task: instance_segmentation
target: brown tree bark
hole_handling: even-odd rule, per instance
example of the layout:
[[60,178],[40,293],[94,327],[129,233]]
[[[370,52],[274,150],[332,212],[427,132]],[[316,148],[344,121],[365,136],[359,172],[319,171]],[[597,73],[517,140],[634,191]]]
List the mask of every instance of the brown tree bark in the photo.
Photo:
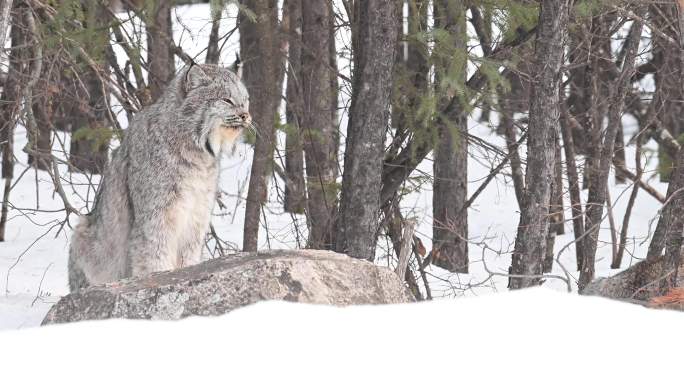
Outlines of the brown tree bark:
[[[99,62],[102,67],[101,74],[96,73],[92,68],[88,67],[79,76],[78,82],[71,77],[63,78],[65,93],[73,97],[62,104],[70,104],[70,111],[61,111],[65,116],[58,116],[58,120],[64,122],[70,122],[70,128],[72,133],[69,160],[72,170],[99,174],[103,171],[108,159],[108,151],[109,139],[112,128],[108,118],[108,95],[99,77],[103,74],[108,74],[109,68],[103,59]],[[83,9],[85,17],[82,25],[96,33],[85,47],[84,51],[92,58],[105,58],[105,47],[109,40],[108,16],[104,8],[92,1],[83,1]]]
[[517,113],[528,112],[530,103],[530,84],[528,76],[533,72],[531,60],[533,56],[533,44],[526,44],[513,53],[512,61],[517,63],[515,70],[507,71],[505,77],[510,87],[505,91],[502,86],[497,88],[497,92],[500,115],[500,119],[497,128],[497,133],[504,136],[510,157],[511,177],[519,208],[522,207],[522,202],[524,198],[525,186],[523,164],[519,155],[516,144],[518,140],[518,129],[513,116]]
[[666,277],[661,283],[660,289],[663,294],[669,289],[679,286],[677,271],[678,273],[680,266],[684,266],[684,255],[682,251],[684,224],[684,197],[681,190],[684,188],[684,150],[680,150],[681,154],[677,160],[674,177],[671,183],[677,190],[673,191],[672,195],[667,197],[672,201],[668,204],[671,206],[667,211],[667,215],[670,216],[669,225],[665,232],[664,243],[665,249],[662,275]]
[[[333,150],[330,155],[331,161],[334,165],[333,170],[336,181],[339,176],[340,170],[339,157],[340,141],[339,112],[339,93],[340,87],[338,75],[339,76],[337,58],[338,54],[335,35],[336,31],[336,15],[334,11],[330,15],[331,20],[329,24],[329,38],[332,43],[328,45],[329,49],[328,54],[328,66],[331,71],[330,82],[330,90],[331,96],[330,100],[331,106],[329,107],[333,129],[333,134],[332,139],[334,144],[332,146]],[[336,185],[337,193],[339,193],[339,185]],[[332,215],[337,216],[337,208]],[[336,219],[333,222],[333,232],[334,226]],[[334,238],[333,243],[334,246]]]
[[542,269],[542,273],[551,273],[555,256],[554,251],[556,235],[564,234],[563,192],[562,156],[558,130],[556,129],[554,133],[554,171],[551,192],[551,198],[549,214],[549,227],[547,235],[546,254],[543,262]]
[[573,231],[575,240],[576,260],[576,269],[580,270],[581,263],[584,258],[583,235],[584,237],[584,223],[582,205],[580,195],[580,184],[575,157],[576,155],[573,137],[573,129],[571,128],[573,121],[578,127],[578,123],[570,116],[565,102],[561,102],[562,117],[560,123],[562,139],[563,139],[563,148],[565,155],[566,167],[573,225]]
[[102,85],[97,75],[90,70],[80,76],[87,90],[82,104],[76,107],[75,113],[72,117],[72,123],[71,128],[72,132],[69,161],[72,171],[85,172],[99,174],[104,171],[108,158],[107,152],[109,143],[108,131],[112,129],[107,118],[107,103],[105,99],[109,96],[104,94]]
[[586,17],[573,13],[577,19],[573,20],[573,25],[582,25],[582,28],[573,28],[570,41],[569,57],[570,61],[570,95],[568,99],[569,113],[579,124],[572,126],[576,153],[586,155],[583,173],[583,188],[589,189],[591,182],[594,178],[593,173],[598,172],[600,153],[599,146],[594,145],[602,140],[601,134],[607,112],[609,95],[614,67],[612,56],[610,33],[611,24],[615,17],[613,13],[607,12],[599,6],[594,12]]
[[[684,132],[684,89],[681,84],[681,75],[684,70],[680,50],[673,46],[672,41],[678,42],[680,40],[679,29],[680,7],[677,0],[666,0],[650,5],[649,14],[653,27],[658,29],[661,33],[653,33],[653,63],[655,67],[655,83],[661,94],[662,100],[662,106],[658,113],[658,118],[662,124],[676,140],[680,141],[680,137]],[[658,169],[661,181],[670,182],[675,160],[666,149],[659,145],[659,165]]]
[[301,134],[301,113],[303,101],[301,93],[302,83],[301,75],[302,27],[302,0],[286,0],[284,7],[284,21],[285,31],[288,35],[288,66],[286,92],[286,129],[285,152],[285,172],[286,178],[284,196],[284,211],[301,214],[305,212],[306,202],[304,172],[304,155]]
[[[632,212],[640,186],[636,182],[632,187],[632,188],[623,219],[622,225],[620,231],[620,239],[617,252],[611,263],[611,269],[617,269],[621,268],[622,261],[626,245],[628,230]],[[635,175],[636,179],[641,180],[643,173],[643,168],[641,164],[642,160],[642,145],[645,137],[640,136],[636,138],[635,151],[635,163],[636,171]]]
[[[492,48],[493,5],[483,5],[481,6],[470,6],[469,9],[471,14],[470,21],[474,28],[484,55],[487,56],[491,54]],[[481,108],[481,114],[479,118],[479,122],[489,122],[493,103],[492,96],[484,98]]]
[[624,138],[624,132],[622,124],[619,125],[616,137],[615,149],[614,153],[613,162],[616,166],[615,179],[616,184],[624,184],[626,181],[626,176],[616,170],[625,167],[626,163],[626,158]]
[[278,17],[278,2],[274,0],[246,0],[242,3],[256,15],[256,21],[252,21],[244,13],[240,12],[239,23],[241,56],[244,62],[243,79],[250,96],[250,112],[257,130],[252,166],[250,176],[246,206],[243,240],[243,251],[256,251],[258,243],[258,234],[262,205],[266,202],[268,193],[268,180],[272,172],[273,153],[275,146],[275,135],[276,117],[280,100],[284,70],[283,54],[281,50],[282,39],[279,28]]
[[560,141],[561,134],[557,128],[554,133],[554,145],[555,149],[554,164],[554,181],[552,199],[550,210],[551,217],[550,220],[550,231],[551,231],[558,235],[563,235],[565,232],[565,219],[563,205],[563,198],[564,194],[563,189],[563,182],[562,151]]
[[506,140],[507,150],[510,155],[511,178],[513,183],[516,199],[518,203],[518,207],[521,208],[525,190],[525,182],[522,162],[520,158],[516,144],[518,140],[517,135],[517,129],[513,118],[515,110],[510,99],[510,94],[499,92],[500,117],[500,121],[497,129],[502,132]]
[[10,36],[12,49],[9,54],[9,62],[6,81],[3,85],[0,107],[0,151],[2,155],[2,171],[1,176],[4,180],[4,184],[0,214],[0,242],[4,241],[5,237],[8,215],[10,188],[14,174],[14,132],[21,106],[22,92],[20,80],[24,77],[25,66],[21,54],[26,41],[25,30],[22,13],[15,4],[10,15],[10,24],[16,27],[11,28]]
[[211,27],[205,60],[205,63],[210,64],[218,64],[220,56],[219,37],[219,28],[224,5],[222,1],[210,1]]
[[2,92],[2,101],[0,104],[0,150],[2,153],[2,178],[13,179],[14,158],[13,141],[15,125],[18,119],[21,106],[22,97],[22,86],[21,81],[25,76],[26,66],[26,62],[22,56],[22,52],[26,50],[21,48],[26,44],[26,28],[23,21],[22,11],[16,4],[11,11],[11,24],[16,27],[11,29],[10,36],[12,49],[9,54],[9,62],[6,81],[3,85]]
[[8,29],[10,25],[11,18],[10,11],[12,8],[13,0],[0,0],[0,47],[4,48]]
[[[670,237],[666,239],[665,258],[665,266],[666,272],[670,272],[668,278],[662,282],[660,287],[662,294],[673,288],[679,286],[679,271],[684,264],[684,254],[681,247],[684,243],[684,197],[680,191],[673,203],[673,210],[672,214],[675,219]],[[680,91],[684,95],[684,87],[681,80],[684,76],[684,1],[679,0],[676,10],[676,18],[672,20],[675,22],[676,37],[675,41],[679,42],[678,56],[679,68],[679,73],[675,75]],[[677,170],[680,186],[684,184],[684,161],[679,161]]]
[[[433,193],[433,241],[432,260],[434,264],[453,272],[468,273],[468,243],[467,212],[461,215],[461,210],[467,200],[467,162],[468,154],[467,140],[463,132],[467,131],[467,111],[462,103],[454,103],[437,121],[438,141],[435,149]],[[436,1],[434,11],[436,25],[449,33],[449,43],[454,45],[447,49],[448,55],[440,56],[436,66],[435,72],[438,95],[451,95],[465,89],[467,56],[467,42],[465,5],[458,2],[446,1]],[[442,86],[442,80],[453,73],[448,72],[454,68],[459,68],[457,86],[447,88]],[[442,104],[447,104],[450,98],[443,98]],[[453,84],[456,80],[450,79],[449,83]]]
[[[427,31],[429,1],[420,0],[408,0],[408,34],[403,34],[403,9],[397,7],[398,32],[401,37],[398,41],[395,62],[392,96],[392,127],[394,131],[394,140],[385,158],[396,157],[401,149],[401,145],[409,135],[428,135],[430,128],[423,116],[417,113],[421,108],[421,97],[429,93],[428,84],[429,66],[427,45],[417,37]],[[395,253],[399,259],[401,245],[401,239],[403,232],[404,220],[398,206],[398,199],[392,199],[390,203],[381,203],[386,227],[386,232],[392,242]],[[407,269],[404,278],[413,294],[421,301],[422,297],[411,269]]]
[[401,148],[402,144],[410,134],[429,136],[427,132],[430,127],[426,122],[425,116],[421,116],[421,100],[428,92],[428,75],[430,67],[428,60],[429,55],[427,45],[418,38],[421,33],[427,32],[427,27],[429,2],[421,0],[409,0],[408,5],[408,33],[404,35],[403,30],[404,22],[403,9],[398,7],[396,16],[399,21],[397,26],[400,37],[396,49],[392,96],[392,127],[394,131],[393,142],[386,157],[396,157]]
[[518,289],[538,285],[542,271],[542,262],[546,254],[546,246],[549,220],[548,219],[555,152],[554,147],[554,133],[557,129],[559,121],[559,84],[564,53],[564,46],[568,20],[569,0],[542,0],[535,49],[535,60],[530,101],[530,119],[528,131],[528,152],[526,178],[526,189],[510,271],[512,275],[509,282],[509,288]]
[[21,7],[27,27],[27,43],[29,48],[25,59],[29,61],[29,75],[25,85],[24,98],[24,103],[26,115],[26,121],[27,143],[23,150],[28,154],[28,164],[38,169],[46,170],[51,163],[51,152],[52,148],[51,141],[52,132],[48,112],[49,107],[48,100],[49,90],[48,73],[45,58],[51,56],[44,48],[41,40],[39,24],[32,10],[24,3]]
[[[647,256],[648,263],[656,263],[662,260],[662,265],[659,272],[661,277],[665,277],[659,286],[660,294],[678,285],[678,275],[672,272],[678,272],[684,264],[684,255],[682,251],[684,224],[684,199],[682,192],[684,188],[684,149],[680,148],[676,157],[667,193],[667,198],[661,212],[657,227],[652,237]],[[680,72],[672,74],[678,79],[674,80],[679,90],[671,89],[670,92],[683,92],[681,80],[684,75],[684,18],[684,5],[681,1],[677,7],[669,10],[676,12],[676,18],[671,20],[677,47],[670,46],[670,49],[677,48],[678,55],[675,55],[679,62],[674,69]],[[662,95],[660,87],[666,87],[663,80],[656,85],[656,94]]]
[[51,92],[49,90],[50,83],[48,70],[44,69],[41,77],[36,84],[33,91],[33,98],[32,108],[36,124],[36,133],[34,134],[29,132],[29,135],[36,135],[28,141],[34,145],[26,147],[29,149],[28,156],[28,163],[40,170],[47,170],[51,163],[52,139],[52,123],[50,109]]
[[337,226],[335,249],[356,258],[374,260],[375,244],[379,223],[378,219],[380,207],[380,183],[382,175],[384,134],[388,123],[388,108],[390,101],[395,48],[398,36],[397,27],[396,8],[400,5],[395,1],[368,0],[354,2],[353,52],[354,56],[354,74],[351,105],[347,131],[342,188]]
[[609,172],[612,164],[615,145],[615,139],[619,129],[625,98],[631,78],[635,71],[635,61],[638,51],[638,45],[643,26],[641,20],[636,20],[625,43],[626,54],[622,69],[612,86],[608,116],[608,126],[597,150],[601,154],[596,163],[598,166],[596,170],[590,174],[589,195],[586,206],[585,227],[588,234],[583,243],[584,249],[584,258],[582,262],[578,286],[580,291],[593,280],[595,268],[595,258],[601,221],[607,192]]
[[174,54],[172,44],[172,28],[171,9],[174,2],[165,0],[152,0],[145,2],[147,41],[147,55],[149,76],[148,81],[151,99],[150,102],[156,101],[161,95],[165,87],[175,74]]
[[332,78],[336,77],[338,73],[329,67],[329,53],[334,42],[330,32],[332,20],[332,4],[326,0],[313,0],[308,2],[302,9],[302,43],[304,48],[301,53],[302,62],[300,79],[302,86],[301,134],[305,152],[307,197],[306,206],[309,235],[307,247],[317,249],[332,249],[334,236],[333,220],[337,207],[337,190],[336,185],[337,167],[335,154],[338,148],[335,139],[337,128],[333,119],[333,108],[336,104],[334,98],[336,94],[332,87]]

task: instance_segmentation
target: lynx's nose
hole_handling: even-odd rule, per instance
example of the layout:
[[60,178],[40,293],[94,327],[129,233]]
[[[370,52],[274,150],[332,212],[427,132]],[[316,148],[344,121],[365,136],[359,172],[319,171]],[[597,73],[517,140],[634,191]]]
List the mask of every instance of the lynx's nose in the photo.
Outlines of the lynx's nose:
[[248,113],[246,112],[239,115],[239,116],[244,123],[249,124],[251,121],[251,115]]

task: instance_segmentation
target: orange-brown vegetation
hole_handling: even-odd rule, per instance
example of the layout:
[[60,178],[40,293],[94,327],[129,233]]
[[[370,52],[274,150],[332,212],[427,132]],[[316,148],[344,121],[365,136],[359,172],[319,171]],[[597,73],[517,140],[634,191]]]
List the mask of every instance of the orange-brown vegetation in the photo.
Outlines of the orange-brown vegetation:
[[684,287],[678,287],[670,290],[666,295],[652,298],[649,302],[649,307],[670,309],[677,310],[684,310]]

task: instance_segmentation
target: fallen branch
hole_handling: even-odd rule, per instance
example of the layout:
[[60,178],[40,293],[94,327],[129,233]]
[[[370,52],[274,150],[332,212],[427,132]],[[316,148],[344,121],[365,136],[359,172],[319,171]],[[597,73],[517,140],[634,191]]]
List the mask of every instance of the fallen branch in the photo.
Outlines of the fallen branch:
[[638,184],[641,189],[642,189],[661,203],[665,203],[666,198],[654,188],[650,185],[643,181],[630,171],[623,165],[615,165],[616,171],[622,173],[625,177],[629,179],[633,182]]
[[412,249],[413,243],[413,236],[415,229],[417,223],[415,219],[408,219],[404,221],[400,252],[398,258],[398,262],[397,266],[395,270],[400,279],[404,279]]

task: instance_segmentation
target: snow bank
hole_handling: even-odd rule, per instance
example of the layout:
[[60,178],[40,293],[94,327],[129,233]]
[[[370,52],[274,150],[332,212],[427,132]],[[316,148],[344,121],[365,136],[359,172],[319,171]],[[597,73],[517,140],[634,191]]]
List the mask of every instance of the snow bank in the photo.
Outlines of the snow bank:
[[217,318],[194,318],[176,322],[111,320],[0,332],[0,363],[3,383],[50,384],[138,384],[287,383],[310,384],[506,384],[638,384],[677,380],[681,375],[680,368],[684,335],[679,329],[684,325],[684,314],[646,309],[633,305],[536,289],[527,291],[456,300],[445,300],[407,305],[361,306],[342,308],[275,302],[257,304]]

